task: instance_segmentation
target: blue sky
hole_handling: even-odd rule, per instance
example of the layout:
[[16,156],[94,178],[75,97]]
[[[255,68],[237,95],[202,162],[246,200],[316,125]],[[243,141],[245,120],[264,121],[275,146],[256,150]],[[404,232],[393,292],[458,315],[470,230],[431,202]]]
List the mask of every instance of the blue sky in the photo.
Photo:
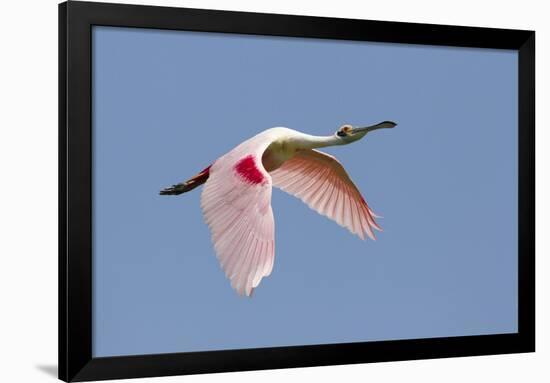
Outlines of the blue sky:
[[[98,27],[93,28],[93,184],[94,356],[104,356],[246,348],[517,332],[517,55],[515,51],[442,47]],[[353,145],[325,149],[342,162],[374,211],[383,216],[377,242],[362,241],[295,198],[275,189],[272,201],[276,224],[276,259],[272,275],[263,280],[252,299],[240,297],[231,288],[216,259],[199,207],[200,189],[178,197],[158,196],[159,189],[189,178],[248,137],[273,126],[285,126],[311,134],[330,135],[343,123],[364,125],[392,119],[400,124],[395,129],[378,131]]]

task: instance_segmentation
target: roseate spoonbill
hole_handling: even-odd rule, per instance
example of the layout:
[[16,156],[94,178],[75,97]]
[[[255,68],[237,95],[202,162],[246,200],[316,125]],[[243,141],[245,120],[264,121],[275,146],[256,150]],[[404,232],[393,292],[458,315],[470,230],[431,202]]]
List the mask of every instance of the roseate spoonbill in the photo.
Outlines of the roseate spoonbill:
[[354,127],[345,124],[332,136],[313,136],[282,127],[268,129],[245,141],[218,159],[191,179],[160,191],[160,195],[178,195],[189,191],[205,183],[201,196],[201,206],[205,220],[210,229],[215,250],[218,259],[233,288],[241,295],[250,296],[263,278],[271,273],[274,261],[274,219],[271,204],[272,185],[299,198],[311,208],[333,220],[365,240],[365,234],[375,240],[373,229],[381,230],[375,220],[376,216],[367,204],[339,161],[335,157],[315,149],[330,146],[345,145],[359,140],[372,131],[383,128],[392,128],[397,125],[389,120],[367,127]]

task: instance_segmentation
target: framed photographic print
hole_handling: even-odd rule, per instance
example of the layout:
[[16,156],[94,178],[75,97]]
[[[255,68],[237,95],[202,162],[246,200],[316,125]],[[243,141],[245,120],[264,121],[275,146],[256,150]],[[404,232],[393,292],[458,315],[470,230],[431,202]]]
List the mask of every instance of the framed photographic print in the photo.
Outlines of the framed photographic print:
[[524,352],[534,352],[534,32],[526,31],[68,1],[59,5],[59,378],[66,381],[77,381]]

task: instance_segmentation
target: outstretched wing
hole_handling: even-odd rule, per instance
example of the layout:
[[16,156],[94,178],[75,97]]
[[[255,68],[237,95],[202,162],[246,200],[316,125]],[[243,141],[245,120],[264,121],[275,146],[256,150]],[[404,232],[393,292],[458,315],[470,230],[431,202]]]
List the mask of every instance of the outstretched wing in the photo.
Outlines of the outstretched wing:
[[367,204],[343,167],[335,157],[317,150],[307,149],[298,151],[294,157],[287,161],[279,168],[271,172],[273,185],[299,198],[311,208],[335,221],[340,225],[347,228],[353,233],[364,239],[366,233],[370,238],[375,239],[373,228],[381,230],[375,220],[376,215],[372,212]]
[[232,286],[239,294],[250,296],[263,277],[271,273],[274,260],[274,220],[271,205],[272,182],[270,176],[262,166],[261,157],[268,143],[256,145],[252,142],[238,147],[215,162],[210,169],[210,174],[201,195],[201,205],[205,220],[210,229],[215,250],[222,267]]

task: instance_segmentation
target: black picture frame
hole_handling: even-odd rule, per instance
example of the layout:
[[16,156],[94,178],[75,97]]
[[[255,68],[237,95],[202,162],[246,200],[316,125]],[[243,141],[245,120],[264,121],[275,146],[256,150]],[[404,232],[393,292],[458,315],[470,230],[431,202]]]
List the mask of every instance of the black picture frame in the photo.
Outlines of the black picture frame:
[[[328,18],[117,4],[71,1],[59,4],[59,378],[65,381],[80,381],[298,367],[497,354],[532,352],[535,348],[535,31],[529,31]],[[518,217],[518,333],[505,334],[320,345],[111,357],[92,358],[92,217],[91,30],[93,25],[320,38],[383,42],[508,49],[518,50],[518,111],[519,208]]]

